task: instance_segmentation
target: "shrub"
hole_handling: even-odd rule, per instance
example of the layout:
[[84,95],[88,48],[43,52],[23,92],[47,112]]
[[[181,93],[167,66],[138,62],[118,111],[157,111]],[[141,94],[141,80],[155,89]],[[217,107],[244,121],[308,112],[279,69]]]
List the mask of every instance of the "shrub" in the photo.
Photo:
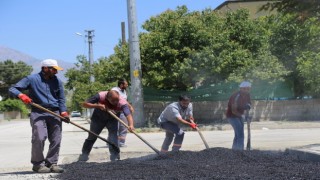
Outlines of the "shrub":
[[17,99],[7,99],[4,101],[0,101],[0,111],[4,112],[13,111],[20,111],[23,115],[27,115],[29,112],[25,104],[19,100]]

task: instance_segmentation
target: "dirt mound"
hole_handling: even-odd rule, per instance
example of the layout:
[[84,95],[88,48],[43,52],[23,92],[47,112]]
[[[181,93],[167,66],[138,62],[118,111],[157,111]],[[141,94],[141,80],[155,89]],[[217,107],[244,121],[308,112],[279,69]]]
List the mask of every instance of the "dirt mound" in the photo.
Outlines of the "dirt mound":
[[283,152],[257,151],[259,150],[247,151],[235,151],[223,148],[213,148],[199,152],[183,151],[173,153],[169,153],[159,156],[146,156],[139,158],[133,158],[115,162],[107,162],[99,163],[93,162],[89,163],[77,162],[70,164],[64,165],[66,172],[58,175],[57,178],[62,179],[151,179],[320,179],[320,163],[304,161],[299,160]]

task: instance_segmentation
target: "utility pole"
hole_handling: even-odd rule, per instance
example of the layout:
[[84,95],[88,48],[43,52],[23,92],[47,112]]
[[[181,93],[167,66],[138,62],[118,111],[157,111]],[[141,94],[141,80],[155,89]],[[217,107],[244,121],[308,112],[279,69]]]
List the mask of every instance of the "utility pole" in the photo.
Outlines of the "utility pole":
[[126,42],[125,31],[125,22],[121,22],[121,28],[122,40],[122,44],[123,46]]
[[[84,36],[87,38],[88,38],[89,51],[88,52],[89,68],[89,72],[90,76],[89,81],[91,85],[94,81],[94,78],[92,70],[93,60],[94,62],[93,57],[93,50],[92,46],[94,34],[93,35],[94,31],[95,30],[86,30],[84,31],[88,34]],[[92,112],[93,114],[93,109],[86,109],[85,112],[85,118],[88,120],[91,116]],[[77,32],[76,31],[76,35],[78,35],[83,37],[83,35],[81,33]]]
[[[84,31],[88,33],[86,34],[88,35],[84,36],[88,38],[88,45],[89,47],[88,52],[89,68],[90,79],[89,80],[91,85],[94,81],[94,78],[92,70],[93,60],[94,62],[93,57],[93,50],[92,46],[94,34],[93,35],[94,31],[95,30],[86,30]],[[93,110],[94,109],[88,109],[87,114],[88,117],[86,118],[90,118],[92,116]],[[92,92],[91,93],[92,95]]]
[[89,55],[88,53],[89,58],[88,56],[89,60],[89,65],[90,81],[91,83],[94,82],[94,79],[92,71],[93,59],[93,50],[92,46],[93,40],[92,40],[94,36],[94,30],[85,30],[86,33],[87,31],[87,33],[86,37],[88,38],[89,52],[88,51]]
[[131,91],[130,89],[132,100],[132,104],[135,109],[135,113],[133,114],[135,122],[137,127],[141,127],[141,126],[145,125],[143,103],[144,105],[143,99],[143,95],[141,79],[142,72],[141,71],[140,49],[139,44],[138,27],[137,25],[136,6],[135,0],[127,0],[128,21],[129,35],[130,60],[130,67],[131,87]]

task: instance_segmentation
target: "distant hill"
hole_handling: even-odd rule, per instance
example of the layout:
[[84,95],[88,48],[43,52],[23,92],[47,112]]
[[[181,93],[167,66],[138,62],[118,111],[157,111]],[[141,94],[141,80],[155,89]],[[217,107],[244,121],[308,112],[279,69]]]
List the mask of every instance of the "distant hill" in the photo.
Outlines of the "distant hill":
[[[13,61],[14,62],[22,61],[26,63],[27,64],[32,66],[33,70],[32,74],[40,72],[41,68],[40,66],[41,60],[33,57],[29,55],[13,49],[6,47],[0,45],[0,62],[2,62],[9,59]],[[65,69],[62,71],[58,71],[60,72],[56,75],[64,82],[67,82],[67,78],[64,75],[68,69],[74,67],[74,64],[59,60],[58,62],[59,66],[63,67]]]

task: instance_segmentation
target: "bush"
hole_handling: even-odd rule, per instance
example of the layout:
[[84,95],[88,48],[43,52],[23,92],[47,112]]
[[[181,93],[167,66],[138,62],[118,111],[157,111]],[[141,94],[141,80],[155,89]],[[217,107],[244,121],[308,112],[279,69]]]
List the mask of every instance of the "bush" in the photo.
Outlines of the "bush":
[[23,115],[27,115],[29,112],[25,104],[19,100],[17,99],[8,99],[4,101],[0,101],[0,111],[4,112],[13,111],[20,111]]

